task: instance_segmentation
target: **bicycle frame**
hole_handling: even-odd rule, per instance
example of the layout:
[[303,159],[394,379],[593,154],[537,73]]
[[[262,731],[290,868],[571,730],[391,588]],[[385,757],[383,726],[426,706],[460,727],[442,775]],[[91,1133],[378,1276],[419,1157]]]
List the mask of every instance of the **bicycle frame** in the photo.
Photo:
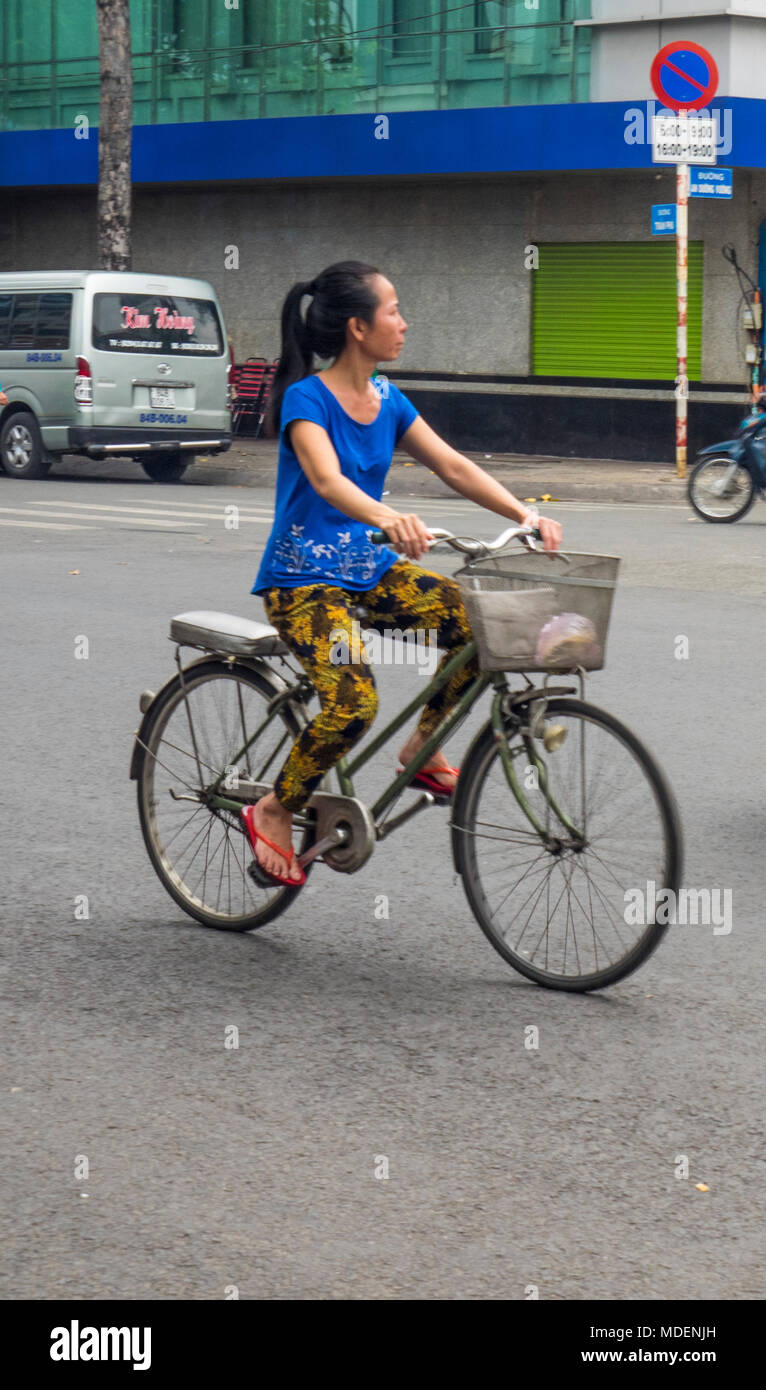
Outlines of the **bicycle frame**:
[[[508,692],[506,673],[481,671],[452,709],[442,720],[416,756],[400,774],[389,784],[369,810],[376,824],[432,755],[453,733],[490,684],[496,689],[490,713],[508,786],[520,808],[538,835],[545,841],[549,834],[529,805],[517,777],[508,743],[503,716],[503,700]],[[342,758],[335,765],[339,794],[350,797],[355,797],[353,777],[411,716],[449,682],[476,654],[476,642],[472,639],[458,649],[428,685],[395,716],[354,759]],[[578,830],[560,809],[549,789],[546,767],[530,740],[526,740],[528,755],[538,771],[539,784],[548,803],[560,822],[571,834],[578,835]],[[300,686],[300,681],[272,702],[265,719],[231,759],[231,766],[238,766],[262,732],[275,717],[280,704],[293,698]],[[211,787],[210,806],[239,813],[242,803],[215,791],[227,777],[224,771]],[[548,692],[541,692],[529,685],[529,700],[547,698]],[[288,733],[271,755],[270,762],[289,737]],[[295,824],[305,823],[301,813],[295,813]]]
[[[471,640],[455,651],[443,668],[404,709],[399,712],[354,759],[341,758],[334,767],[340,794],[351,797],[355,795],[353,777],[414,713],[444,687],[476,654],[476,642]],[[376,820],[402,792],[420,768],[455,729],[487,687],[493,683],[499,687],[498,695],[506,688],[503,672],[480,673],[437,727],[417,755],[402,773],[398,774],[370,809]],[[278,704],[295,697],[300,681],[281,696],[270,709],[265,719],[230,760],[236,766],[277,713]],[[211,804],[221,809],[240,810],[242,804],[220,795],[212,795]],[[225,771],[212,786],[212,791],[225,780]]]

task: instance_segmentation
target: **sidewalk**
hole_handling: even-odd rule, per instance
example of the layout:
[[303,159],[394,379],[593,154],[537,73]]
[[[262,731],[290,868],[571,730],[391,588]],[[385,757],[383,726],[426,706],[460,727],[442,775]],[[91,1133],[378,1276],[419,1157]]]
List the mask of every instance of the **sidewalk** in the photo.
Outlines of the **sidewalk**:
[[[521,499],[572,501],[655,503],[683,505],[686,501],[686,481],[676,477],[674,464],[638,463],[611,460],[563,459],[556,457],[472,454],[467,455]],[[275,484],[277,465],[277,444],[273,440],[238,438],[227,453],[214,456],[199,455],[193,471],[196,480],[230,486],[269,487]],[[410,495],[426,498],[454,497],[455,493],[426,468],[396,452],[385,484],[393,496]]]

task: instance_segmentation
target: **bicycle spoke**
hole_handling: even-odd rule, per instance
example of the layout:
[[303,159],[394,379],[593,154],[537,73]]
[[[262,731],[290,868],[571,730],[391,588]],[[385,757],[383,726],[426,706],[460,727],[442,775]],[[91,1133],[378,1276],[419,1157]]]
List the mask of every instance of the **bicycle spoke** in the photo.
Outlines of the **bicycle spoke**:
[[[140,794],[144,808],[144,823],[158,872],[168,888],[200,921],[241,930],[277,914],[286,891],[275,884],[273,891],[256,884],[247,872],[251,860],[247,832],[237,813],[200,803],[187,810],[170,795],[170,788],[158,785],[158,778],[170,777],[171,785],[198,793],[197,768],[201,768],[208,786],[224,781],[229,770],[254,781],[266,781],[266,771],[273,766],[275,775],[300,731],[287,709],[269,717],[266,710],[274,689],[260,683],[257,676],[219,668],[209,673],[186,672],[183,692],[180,686],[147,736],[151,740],[142,770]],[[314,824],[298,817],[296,827],[306,848],[306,837],[314,834]]]

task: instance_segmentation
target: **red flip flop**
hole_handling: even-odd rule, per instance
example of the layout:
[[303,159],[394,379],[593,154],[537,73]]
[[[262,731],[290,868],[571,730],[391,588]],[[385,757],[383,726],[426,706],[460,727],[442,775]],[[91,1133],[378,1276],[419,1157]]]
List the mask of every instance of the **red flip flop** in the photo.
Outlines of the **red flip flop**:
[[252,815],[255,809],[255,805],[251,804],[244,807],[241,812],[241,816],[245,823],[255,858],[254,863],[250,865],[249,871],[254,878],[264,886],[271,883],[297,888],[303,885],[306,881],[305,872],[301,869],[302,877],[298,880],[275,874],[264,867],[257,859],[255,852],[257,840],[261,840],[285,859],[289,870],[296,858],[293,846],[288,852],[273,842],[255,827],[252,821]]
[[[439,796],[451,799],[455,789],[456,784],[451,788],[440,783],[433,777],[429,775],[429,767],[420,770],[412,779],[411,786],[421,786]],[[431,767],[430,772],[446,773],[450,772],[458,776],[461,769],[454,767]],[[398,774],[405,770],[400,764],[397,769]]]

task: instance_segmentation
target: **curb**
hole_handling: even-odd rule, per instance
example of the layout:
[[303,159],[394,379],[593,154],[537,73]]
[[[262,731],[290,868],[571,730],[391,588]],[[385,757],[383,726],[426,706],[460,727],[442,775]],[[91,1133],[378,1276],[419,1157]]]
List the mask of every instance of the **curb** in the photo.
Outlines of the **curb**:
[[[490,459],[477,455],[474,460],[489,474],[522,500],[531,498],[545,506],[544,497],[550,496],[550,503],[584,503],[688,506],[686,480],[677,479],[671,464],[653,463],[634,464],[607,460],[580,460],[518,456]],[[239,448],[233,459],[229,452],[216,458],[204,457],[192,465],[179,487],[210,487],[251,488],[274,492],[277,470],[276,448],[260,445],[248,450]],[[392,462],[386,480],[386,490],[393,498],[444,499],[455,501],[459,496],[427,468],[398,458]],[[153,486],[139,464],[123,458],[105,462],[67,456],[52,469],[49,480],[131,481]]]
[[[602,479],[590,475],[582,479],[575,478],[569,470],[563,475],[551,468],[544,480],[534,478],[527,469],[518,466],[510,467],[501,464],[485,471],[520,498],[534,497],[539,503],[543,493],[550,496],[552,506],[556,502],[582,502],[687,505],[686,481],[672,477],[658,479],[654,471],[651,479],[621,478],[608,470]],[[188,480],[199,484],[270,489],[275,485],[276,466],[265,466],[259,462],[256,466],[217,466],[197,464]],[[394,463],[388,472],[386,491],[395,496],[410,495],[414,497],[455,500],[459,495],[434,475],[419,466],[409,467]]]

